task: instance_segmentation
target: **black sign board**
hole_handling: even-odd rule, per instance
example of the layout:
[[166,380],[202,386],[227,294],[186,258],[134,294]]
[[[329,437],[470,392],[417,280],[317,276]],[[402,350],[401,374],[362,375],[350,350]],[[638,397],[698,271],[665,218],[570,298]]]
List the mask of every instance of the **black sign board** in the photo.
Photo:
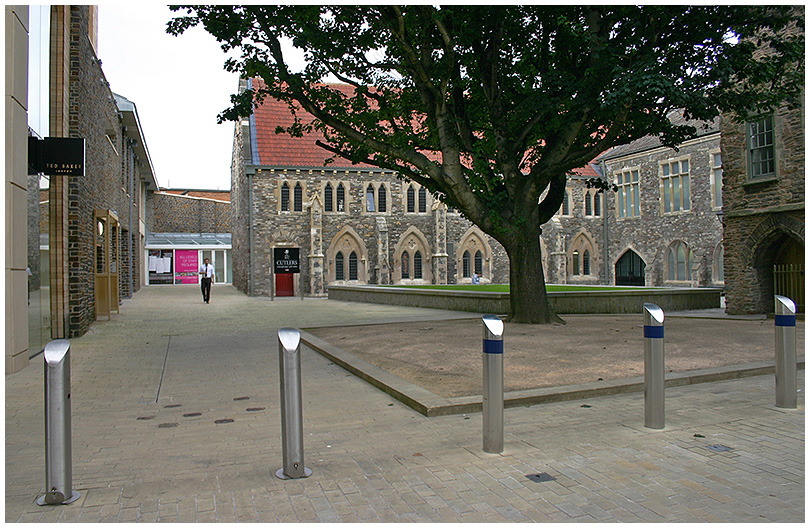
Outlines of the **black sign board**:
[[34,174],[42,173],[52,176],[85,176],[85,138],[59,138],[61,137],[39,139],[35,137],[29,137],[29,151],[28,155],[29,165],[29,173]]
[[300,248],[274,248],[274,273],[300,273],[299,257],[300,253]]

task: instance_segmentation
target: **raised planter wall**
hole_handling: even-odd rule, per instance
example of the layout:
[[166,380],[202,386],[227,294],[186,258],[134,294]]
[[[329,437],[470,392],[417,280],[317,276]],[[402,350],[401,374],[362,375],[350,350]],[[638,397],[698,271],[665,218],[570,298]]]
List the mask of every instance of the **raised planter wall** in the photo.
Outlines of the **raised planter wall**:
[[[653,303],[665,311],[675,311],[720,308],[722,288],[641,288],[637,290],[554,292],[548,293],[552,306],[558,314],[635,314],[641,312],[644,303]],[[372,286],[353,286],[329,285],[328,298],[336,300],[407,306],[482,313],[505,314],[509,312],[509,293],[419,289]]]

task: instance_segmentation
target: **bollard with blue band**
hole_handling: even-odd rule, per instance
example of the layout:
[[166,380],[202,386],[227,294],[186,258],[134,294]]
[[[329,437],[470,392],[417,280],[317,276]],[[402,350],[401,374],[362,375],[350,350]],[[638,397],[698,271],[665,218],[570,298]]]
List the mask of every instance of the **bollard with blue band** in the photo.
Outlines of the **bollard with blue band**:
[[504,436],[503,416],[504,412],[503,379],[503,337],[504,325],[501,319],[493,315],[482,316],[483,327],[483,450],[488,453],[499,453],[503,452]]
[[796,311],[795,303],[787,297],[775,295],[775,366],[776,388],[776,406],[782,408],[797,408],[797,376]]
[[45,421],[45,441],[46,487],[45,494],[37,499],[36,503],[41,506],[48,505],[63,505],[72,503],[79,499],[82,494],[72,489],[72,454],[70,360],[70,342],[64,339],[58,339],[48,343],[44,349]]
[[645,406],[644,425],[649,428],[662,430],[665,426],[665,405],[664,392],[665,384],[664,375],[665,371],[664,352],[664,311],[655,304],[645,303],[643,307],[644,311],[644,400]]
[[278,331],[279,351],[280,398],[282,439],[282,450],[283,466],[274,474],[280,479],[284,480],[310,477],[312,471],[304,465],[302,402],[301,377],[300,342],[300,332],[292,328],[283,328]]

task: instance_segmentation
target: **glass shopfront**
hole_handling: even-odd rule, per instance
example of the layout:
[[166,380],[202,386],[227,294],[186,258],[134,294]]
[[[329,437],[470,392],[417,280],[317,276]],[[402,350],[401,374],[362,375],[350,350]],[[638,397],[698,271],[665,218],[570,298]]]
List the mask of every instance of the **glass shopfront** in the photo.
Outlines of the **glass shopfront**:
[[215,284],[232,283],[231,252],[231,235],[227,233],[197,233],[193,234],[183,233],[150,233],[147,238],[146,249],[148,264],[147,284],[199,284],[198,270],[206,257],[215,269]]

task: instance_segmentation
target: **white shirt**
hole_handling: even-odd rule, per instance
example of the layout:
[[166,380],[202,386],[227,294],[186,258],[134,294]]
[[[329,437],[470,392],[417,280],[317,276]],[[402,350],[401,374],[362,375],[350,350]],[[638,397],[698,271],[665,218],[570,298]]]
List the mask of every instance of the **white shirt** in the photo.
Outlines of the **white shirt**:
[[202,264],[200,268],[200,273],[205,274],[203,275],[207,278],[212,278],[214,275],[214,267],[213,265],[209,263],[210,264]]

